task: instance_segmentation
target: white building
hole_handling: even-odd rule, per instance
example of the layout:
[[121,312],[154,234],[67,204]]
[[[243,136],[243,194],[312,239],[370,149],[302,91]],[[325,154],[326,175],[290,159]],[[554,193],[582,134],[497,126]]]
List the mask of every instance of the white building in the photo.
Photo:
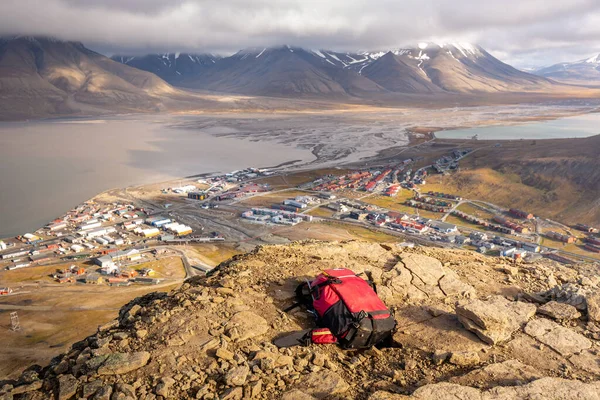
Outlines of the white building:
[[84,247],[80,245],[76,244],[75,244],[71,246],[70,249],[75,252],[78,253],[84,250]]

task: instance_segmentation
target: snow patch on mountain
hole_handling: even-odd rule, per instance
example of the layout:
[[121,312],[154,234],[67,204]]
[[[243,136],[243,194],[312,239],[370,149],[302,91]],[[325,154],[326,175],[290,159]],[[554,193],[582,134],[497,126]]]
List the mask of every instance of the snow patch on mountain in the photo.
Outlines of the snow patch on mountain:
[[592,57],[586,60],[586,63],[600,64],[600,54],[597,55]]

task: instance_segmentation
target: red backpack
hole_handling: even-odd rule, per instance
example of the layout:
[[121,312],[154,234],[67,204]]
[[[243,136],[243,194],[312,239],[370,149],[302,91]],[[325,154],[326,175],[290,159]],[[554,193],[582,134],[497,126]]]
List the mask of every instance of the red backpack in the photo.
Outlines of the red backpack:
[[369,348],[389,338],[397,323],[391,312],[376,294],[374,286],[357,275],[349,269],[341,268],[327,270],[318,275],[311,283],[307,282],[298,286],[296,293],[300,304],[305,305],[311,313],[315,314],[317,325],[322,329],[316,329],[311,332],[311,342],[316,343],[331,343],[338,342],[345,348]]

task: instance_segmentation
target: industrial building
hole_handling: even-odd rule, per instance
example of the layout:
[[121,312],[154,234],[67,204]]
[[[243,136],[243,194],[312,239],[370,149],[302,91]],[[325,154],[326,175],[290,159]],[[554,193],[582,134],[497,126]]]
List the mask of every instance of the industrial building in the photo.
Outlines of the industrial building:
[[49,225],[46,227],[52,232],[67,228],[67,223],[63,221],[59,221],[61,222],[57,222]]
[[192,228],[189,226],[184,225],[176,222],[172,222],[164,225],[163,228],[168,231],[176,234],[179,236],[183,236],[188,235],[192,233]]
[[188,193],[188,197],[189,199],[198,200],[204,200],[208,198],[207,194],[204,192],[190,192]]
[[94,262],[101,267],[101,272],[104,274],[112,274],[118,270],[117,263],[125,261],[126,262],[141,260],[142,256],[138,249],[132,249],[124,251],[116,251],[106,255],[104,255],[95,259]]

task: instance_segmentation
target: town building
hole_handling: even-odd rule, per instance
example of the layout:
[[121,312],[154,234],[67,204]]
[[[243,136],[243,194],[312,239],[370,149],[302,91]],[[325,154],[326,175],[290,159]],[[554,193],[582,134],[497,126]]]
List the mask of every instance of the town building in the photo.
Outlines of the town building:
[[451,224],[441,221],[434,220],[430,220],[427,224],[429,227],[439,232],[448,234],[458,232],[458,229],[456,225]]

